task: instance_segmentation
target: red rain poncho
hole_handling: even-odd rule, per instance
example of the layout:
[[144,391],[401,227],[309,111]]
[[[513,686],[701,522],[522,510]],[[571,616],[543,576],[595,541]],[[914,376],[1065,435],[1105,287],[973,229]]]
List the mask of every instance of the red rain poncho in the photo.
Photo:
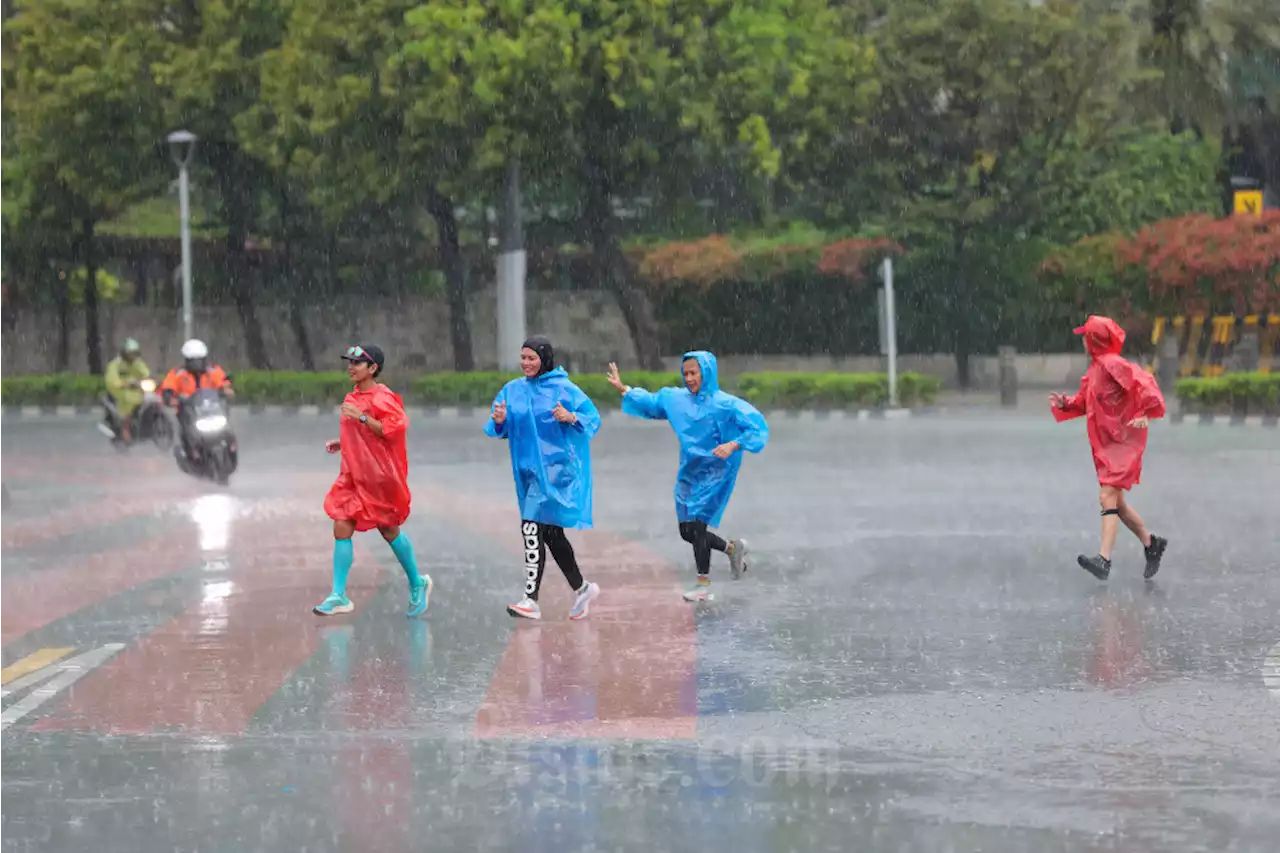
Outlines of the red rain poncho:
[[1064,408],[1052,407],[1054,418],[1059,422],[1082,416],[1087,416],[1087,431],[1100,484],[1128,489],[1140,482],[1142,456],[1146,446],[1148,430],[1127,426],[1137,417],[1160,418],[1166,413],[1163,397],[1153,376],[1119,355],[1125,338],[1123,330],[1108,317],[1091,316],[1075,333],[1084,335],[1086,348],[1092,358],[1089,368],[1082,379],[1078,393],[1066,399]]
[[341,466],[339,476],[327,495],[324,506],[328,516],[336,520],[355,520],[357,531],[366,531],[381,526],[399,526],[409,517],[411,496],[407,481],[406,431],[408,424],[401,397],[380,383],[369,391],[354,390],[347,395],[344,402],[352,403],[371,418],[381,422],[384,434],[380,437],[358,420],[342,417],[340,422]]

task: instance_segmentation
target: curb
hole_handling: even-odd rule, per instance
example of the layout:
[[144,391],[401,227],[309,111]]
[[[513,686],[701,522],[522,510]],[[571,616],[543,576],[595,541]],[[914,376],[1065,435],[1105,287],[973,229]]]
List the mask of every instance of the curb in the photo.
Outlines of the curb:
[[1212,414],[1188,414],[1180,412],[1172,413],[1169,420],[1171,424],[1188,424],[1200,426],[1242,426],[1275,428],[1278,424],[1278,415],[1244,415]]
[[[769,417],[801,422],[850,421],[858,422],[940,417],[974,409],[954,409],[944,406],[926,406],[916,409],[829,409],[769,410],[764,413]],[[1207,414],[1191,415],[1175,411],[1166,421],[1172,425],[1217,426],[1276,428],[1280,419],[1275,415],[1246,415]],[[102,410],[97,406],[7,406],[2,408],[4,420],[72,419],[98,415]],[[289,406],[277,405],[250,405],[233,408],[237,417],[290,417],[309,418],[337,416],[340,408],[314,405]],[[471,419],[482,416],[486,408],[469,406],[411,407],[406,408],[410,417],[449,420]],[[620,409],[606,409],[601,412],[604,419],[621,418]]]
[[102,412],[101,407],[97,406],[4,406],[2,415],[7,419],[11,418],[32,419],[61,418],[72,418],[90,415]]
[[[843,421],[896,420],[935,415],[946,410],[929,408],[918,410],[903,409],[879,410],[774,410],[765,413],[771,417],[810,422],[833,420]],[[301,418],[336,417],[340,412],[340,407],[323,407],[315,405],[288,406],[276,405],[251,405],[234,408],[233,412],[240,417],[297,417]],[[101,411],[100,407],[52,406],[3,407],[4,419],[40,420],[47,419],[72,419],[99,415]],[[412,417],[449,420],[470,419],[482,416],[487,410],[483,407],[452,406],[432,407],[410,407],[405,410]],[[622,418],[621,409],[606,409],[601,412],[602,419]]]

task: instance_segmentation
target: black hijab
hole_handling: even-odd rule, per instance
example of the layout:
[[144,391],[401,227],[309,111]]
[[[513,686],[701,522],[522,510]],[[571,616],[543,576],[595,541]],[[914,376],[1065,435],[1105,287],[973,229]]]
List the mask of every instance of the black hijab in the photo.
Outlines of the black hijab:
[[551,341],[546,336],[536,335],[525,340],[522,348],[528,348],[532,350],[539,356],[541,363],[538,376],[544,375],[555,368],[554,350]]

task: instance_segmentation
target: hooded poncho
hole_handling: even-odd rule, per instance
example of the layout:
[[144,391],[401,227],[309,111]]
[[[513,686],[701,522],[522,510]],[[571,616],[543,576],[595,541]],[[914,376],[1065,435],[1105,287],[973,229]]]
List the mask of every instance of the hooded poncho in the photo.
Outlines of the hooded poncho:
[[1139,483],[1148,430],[1127,426],[1138,417],[1159,418],[1166,412],[1163,397],[1153,376],[1120,356],[1125,337],[1123,330],[1109,318],[1091,315],[1084,325],[1074,330],[1083,336],[1091,361],[1077,393],[1066,400],[1064,407],[1051,409],[1058,422],[1082,416],[1087,417],[1087,432],[1100,485],[1129,489]]
[[401,525],[409,517],[411,495],[407,482],[406,436],[408,421],[401,397],[380,383],[368,391],[354,390],[347,395],[344,402],[352,403],[371,418],[382,422],[383,435],[379,436],[357,420],[343,417],[340,422],[341,464],[339,476],[327,495],[324,506],[328,516],[336,520],[354,520],[358,531],[366,531],[378,527]]
[[704,351],[685,353],[683,360],[696,359],[703,377],[697,395],[685,388],[663,388],[655,393],[633,387],[622,399],[623,413],[644,418],[668,421],[680,441],[680,462],[675,489],[675,501],[678,521],[702,521],[713,527],[719,525],[733,491],[742,462],[742,454],[736,453],[726,459],[718,459],[712,452],[721,444],[736,440],[745,452],[760,453],[768,441],[769,429],[763,415],[746,401],[720,390],[718,380],[718,366],[714,354]]
[[[570,380],[564,368],[554,366],[554,355],[549,341],[533,337],[526,345],[538,353],[543,362],[543,372],[531,378],[518,378],[507,383],[495,398],[494,405],[505,403],[507,412],[504,422],[498,425],[491,417],[484,426],[487,435],[508,441],[521,519],[560,527],[584,529],[592,526],[592,482],[590,441],[600,427],[601,420],[596,405]],[[566,424],[556,421],[552,413],[558,404],[577,416],[577,423]]]

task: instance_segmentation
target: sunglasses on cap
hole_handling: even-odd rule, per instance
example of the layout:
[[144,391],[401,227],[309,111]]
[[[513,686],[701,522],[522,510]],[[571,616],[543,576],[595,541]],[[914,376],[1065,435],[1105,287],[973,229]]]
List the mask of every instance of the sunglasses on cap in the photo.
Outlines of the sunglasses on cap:
[[373,361],[372,357],[360,346],[352,346],[346,352],[343,358],[350,361],[362,361],[372,363]]

